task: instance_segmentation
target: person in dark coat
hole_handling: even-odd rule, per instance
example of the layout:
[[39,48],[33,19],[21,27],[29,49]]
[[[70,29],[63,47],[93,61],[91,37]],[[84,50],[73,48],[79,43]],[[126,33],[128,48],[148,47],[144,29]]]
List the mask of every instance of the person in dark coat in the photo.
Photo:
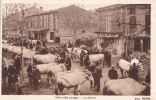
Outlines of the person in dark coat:
[[85,55],[85,54],[84,50],[81,50],[80,57],[80,65],[83,66],[83,59]]
[[22,90],[20,86],[17,88],[17,95],[22,95],[22,93],[23,95]]
[[104,53],[104,61],[107,66],[108,64],[108,53],[107,49]]
[[133,79],[138,80],[138,71],[137,67],[135,63],[133,63],[133,65],[131,69],[129,71],[129,77]]
[[29,45],[31,50],[33,50],[33,46],[34,47],[32,42],[31,41]]
[[3,86],[6,87],[6,79],[8,75],[8,70],[6,66],[4,65],[2,65],[2,78]]
[[151,83],[150,80],[151,82],[150,78],[151,79],[150,75],[150,71],[149,71],[146,77],[145,82],[150,84]]
[[17,56],[17,58],[15,60],[14,64],[16,68],[17,72],[17,74],[20,74],[21,66],[21,60],[19,56]]
[[65,65],[67,69],[67,71],[71,70],[71,60],[68,54],[65,60]]
[[30,64],[27,69],[27,73],[29,78],[29,83],[32,83],[32,69],[33,71],[32,67],[33,68],[32,64]]
[[90,70],[93,76],[94,80],[94,87],[96,91],[100,91],[100,80],[102,77],[102,69],[99,65],[99,64],[98,60],[95,64],[96,65],[90,66]]
[[108,77],[111,79],[117,79],[118,78],[118,74],[116,70],[114,69],[114,65],[112,65],[112,69],[110,69],[108,73]]
[[8,73],[8,82],[9,88],[12,88],[12,85],[14,87],[15,86],[15,82],[17,82],[17,73],[15,68],[12,63],[10,66],[9,64]]
[[89,70],[89,56],[87,52],[84,59],[84,64],[87,70],[88,68]]
[[36,90],[38,89],[39,81],[40,77],[40,73],[38,69],[37,69],[35,65],[32,72],[32,76],[33,84]]
[[108,54],[107,60],[108,66],[111,66],[111,53],[109,51]]

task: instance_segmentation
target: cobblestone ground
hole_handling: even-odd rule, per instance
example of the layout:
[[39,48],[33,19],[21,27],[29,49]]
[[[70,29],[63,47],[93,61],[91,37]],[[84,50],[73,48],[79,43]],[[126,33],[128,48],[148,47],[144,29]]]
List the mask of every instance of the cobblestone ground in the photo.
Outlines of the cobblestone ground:
[[[23,93],[23,94],[28,95],[55,95],[54,91],[55,89],[55,83],[54,81],[52,85],[47,84],[46,77],[47,76],[43,75],[41,77],[41,84],[40,82],[38,90],[35,90],[33,86],[29,85],[23,88],[22,87]],[[80,91],[80,94],[83,95],[102,95],[102,89],[104,85],[104,81],[108,80],[109,79],[108,76],[108,72],[110,68],[105,66],[104,67],[102,71],[103,73],[103,77],[101,79],[101,88],[99,92],[90,89],[90,83],[89,81],[85,82]],[[144,64],[144,66],[145,70],[141,73],[140,74],[140,80],[144,80],[147,73],[147,71],[150,67],[150,65],[148,64]],[[16,94],[16,89],[12,90],[12,91],[7,89],[3,89],[2,93],[7,95]],[[78,63],[72,62],[72,69],[83,69],[84,67],[85,66],[80,66],[80,64]],[[27,82],[28,82],[28,79],[26,73],[27,64],[26,62],[23,71],[24,69],[24,81]],[[113,57],[112,60],[112,64],[115,64],[116,65],[120,58],[121,57]],[[67,89],[63,89],[65,90],[62,92],[62,96],[63,95],[67,94],[67,92],[71,94],[72,92],[73,94],[73,89],[71,89],[68,91]],[[119,69],[117,69],[120,79],[121,77],[121,75]],[[11,59],[7,59],[8,63],[12,62],[11,61]]]

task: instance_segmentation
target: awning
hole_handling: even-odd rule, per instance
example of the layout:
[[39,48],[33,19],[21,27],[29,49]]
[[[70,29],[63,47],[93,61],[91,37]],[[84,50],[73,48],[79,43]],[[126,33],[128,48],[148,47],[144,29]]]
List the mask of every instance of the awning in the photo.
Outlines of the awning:
[[119,35],[122,33],[120,32],[95,32],[99,37],[106,38],[119,38]]
[[45,31],[50,29],[48,28],[40,28],[38,29],[29,29],[26,31],[37,31],[35,32],[41,31]]

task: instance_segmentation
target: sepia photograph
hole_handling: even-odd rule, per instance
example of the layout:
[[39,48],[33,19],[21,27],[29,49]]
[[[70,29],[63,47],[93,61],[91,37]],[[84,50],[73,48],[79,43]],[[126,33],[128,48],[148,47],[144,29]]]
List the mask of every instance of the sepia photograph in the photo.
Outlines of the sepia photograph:
[[4,95],[85,95],[114,96],[118,95],[123,96],[151,96],[151,27],[151,4],[119,4],[94,4],[68,3],[64,4],[38,3],[1,3],[2,35],[1,46],[2,51],[1,60],[2,64],[1,77],[1,94]]

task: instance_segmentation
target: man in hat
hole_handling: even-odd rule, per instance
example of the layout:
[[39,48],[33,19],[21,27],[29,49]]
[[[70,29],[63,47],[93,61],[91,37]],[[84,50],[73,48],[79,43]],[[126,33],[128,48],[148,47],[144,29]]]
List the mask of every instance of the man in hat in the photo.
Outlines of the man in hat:
[[88,68],[89,70],[89,56],[87,52],[84,59],[84,64],[87,70]]
[[118,78],[118,74],[114,67],[116,66],[114,65],[112,65],[112,69],[110,69],[108,73],[108,77],[111,79],[117,79]]
[[36,90],[38,89],[38,87],[40,76],[40,72],[35,65],[32,71],[32,76],[33,84]]
[[139,72],[135,63],[133,63],[133,65],[131,69],[129,71],[129,77],[135,80],[138,80],[138,72]]
[[32,83],[32,67],[33,69],[32,63],[30,63],[27,69],[27,73],[29,78],[29,83]]
[[65,61],[65,64],[67,71],[70,70],[71,70],[71,60],[69,56],[71,55],[67,54]]

